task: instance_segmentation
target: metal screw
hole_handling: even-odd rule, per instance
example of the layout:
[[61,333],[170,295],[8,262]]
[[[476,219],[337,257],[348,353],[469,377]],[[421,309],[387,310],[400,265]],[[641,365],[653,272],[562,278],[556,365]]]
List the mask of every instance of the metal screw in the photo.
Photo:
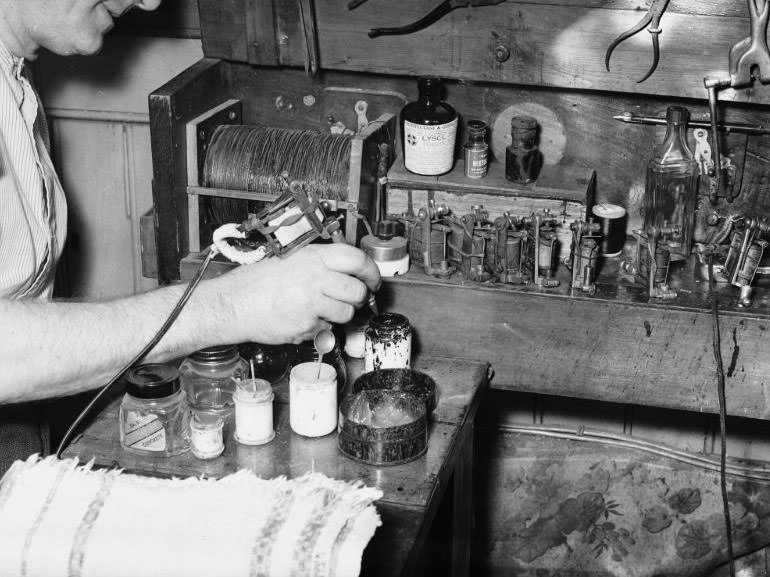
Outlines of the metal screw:
[[502,63],[506,61],[510,58],[510,51],[508,47],[502,44],[495,46],[494,55],[497,62]]
[[236,119],[237,115],[235,111],[229,111],[228,115],[228,119],[232,121],[233,121]]

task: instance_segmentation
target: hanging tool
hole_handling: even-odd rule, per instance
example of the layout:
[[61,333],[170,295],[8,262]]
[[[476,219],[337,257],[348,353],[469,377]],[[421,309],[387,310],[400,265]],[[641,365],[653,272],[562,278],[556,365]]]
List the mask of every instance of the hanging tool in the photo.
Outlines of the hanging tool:
[[605,66],[608,72],[610,69],[609,64],[612,52],[622,42],[646,28],[651,35],[653,50],[653,61],[648,71],[637,83],[644,82],[655,70],[659,61],[659,35],[662,31],[660,27],[660,20],[667,6],[669,0],[653,0],[645,16],[634,26],[621,34],[611,43],[606,52],[605,57]]
[[[445,0],[425,16],[416,21],[400,27],[373,28],[369,30],[368,34],[370,38],[387,35],[401,35],[413,33],[427,28],[454,10],[459,8],[495,5],[500,4],[506,0]],[[363,2],[357,2],[352,8],[359,5]]]
[[316,20],[314,0],[298,0],[305,53],[305,72],[310,77],[317,77],[319,69],[319,56],[318,33]]
[[[715,189],[717,193],[710,197],[712,204],[716,204],[718,194],[721,190],[722,174],[722,163],[718,135],[717,111],[718,91],[724,88],[739,88],[751,86],[756,79],[763,84],[770,82],[770,53],[766,40],[768,21],[770,14],[770,0],[747,0],[748,8],[751,19],[751,35],[739,41],[731,47],[729,55],[729,76],[709,76],[704,79],[704,85],[708,92],[708,97],[713,145]],[[725,191],[725,199],[731,203],[734,197],[732,188]]]

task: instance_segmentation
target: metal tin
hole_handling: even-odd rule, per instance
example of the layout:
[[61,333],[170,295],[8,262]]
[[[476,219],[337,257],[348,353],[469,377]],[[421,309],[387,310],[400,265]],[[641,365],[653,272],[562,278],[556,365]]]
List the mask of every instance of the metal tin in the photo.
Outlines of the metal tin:
[[403,391],[371,389],[348,395],[343,401],[340,408],[340,421],[338,429],[338,446],[341,452],[351,459],[373,465],[398,465],[414,460],[424,454],[428,445],[428,433],[425,403],[410,393]]

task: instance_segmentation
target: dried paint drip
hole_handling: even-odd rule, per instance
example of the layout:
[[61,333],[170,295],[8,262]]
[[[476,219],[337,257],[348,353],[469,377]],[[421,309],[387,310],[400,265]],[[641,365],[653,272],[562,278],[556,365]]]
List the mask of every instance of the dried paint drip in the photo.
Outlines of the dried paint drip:
[[411,353],[412,331],[408,320],[405,316],[395,313],[385,313],[371,318],[365,333],[365,370],[368,372],[382,369],[397,368],[409,368],[411,361]]

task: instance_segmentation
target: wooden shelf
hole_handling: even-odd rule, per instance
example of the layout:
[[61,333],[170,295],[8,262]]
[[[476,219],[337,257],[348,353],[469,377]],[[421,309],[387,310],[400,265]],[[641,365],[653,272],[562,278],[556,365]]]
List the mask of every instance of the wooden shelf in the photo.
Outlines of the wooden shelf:
[[584,167],[553,165],[545,165],[535,183],[527,184],[516,184],[506,179],[503,163],[495,162],[490,163],[487,177],[477,179],[465,177],[462,160],[457,160],[453,168],[449,173],[438,176],[422,176],[407,171],[401,158],[395,161],[388,174],[388,188],[431,190],[439,190],[457,193],[472,193],[511,197],[522,197],[572,201],[588,206],[592,203],[595,180],[595,171]]

